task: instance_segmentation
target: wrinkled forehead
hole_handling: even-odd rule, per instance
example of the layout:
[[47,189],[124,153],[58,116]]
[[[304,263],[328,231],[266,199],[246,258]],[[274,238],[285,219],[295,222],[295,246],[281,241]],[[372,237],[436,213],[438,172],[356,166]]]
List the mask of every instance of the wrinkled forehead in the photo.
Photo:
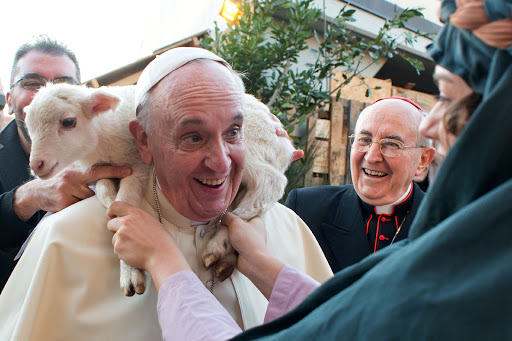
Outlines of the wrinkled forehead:
[[185,115],[195,113],[207,114],[224,112],[228,115],[242,114],[243,104],[243,89],[237,83],[235,77],[229,69],[217,62],[205,60],[203,61],[193,61],[185,65],[174,71],[161,80],[151,92],[153,104],[152,109],[158,115],[164,115],[171,119]]
[[421,119],[421,115],[420,111],[410,104],[400,100],[389,99],[374,104],[364,109],[359,116],[355,129],[355,133],[360,134],[367,134],[375,138],[395,138],[407,142],[416,140],[418,136],[418,130]]

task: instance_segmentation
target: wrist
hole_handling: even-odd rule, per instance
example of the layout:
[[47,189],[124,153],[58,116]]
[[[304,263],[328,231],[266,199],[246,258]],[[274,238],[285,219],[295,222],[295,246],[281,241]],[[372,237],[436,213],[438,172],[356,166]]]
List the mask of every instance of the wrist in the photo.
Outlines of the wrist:
[[159,249],[155,249],[155,251],[146,263],[145,268],[151,275],[157,289],[158,290],[167,277],[181,271],[192,271],[186,259],[179,249],[175,245],[171,245],[156,251]]
[[20,219],[21,220],[26,222],[40,209],[35,203],[32,193],[35,193],[36,189],[31,189],[31,182],[29,182],[19,187],[14,191],[13,204],[13,210]]

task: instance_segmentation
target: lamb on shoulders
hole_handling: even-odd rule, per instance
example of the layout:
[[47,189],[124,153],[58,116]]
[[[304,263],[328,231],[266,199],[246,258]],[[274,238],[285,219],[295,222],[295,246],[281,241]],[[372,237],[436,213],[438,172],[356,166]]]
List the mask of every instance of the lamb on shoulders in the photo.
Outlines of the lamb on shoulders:
[[[114,179],[100,179],[95,186],[99,200],[108,208],[112,201],[117,200],[139,207],[144,188],[147,184],[150,168],[140,157],[137,145],[128,129],[129,121],[135,117],[134,99],[134,87],[112,87],[95,89],[66,84],[48,85],[38,92],[30,105],[25,108],[27,114],[26,123],[32,142],[30,165],[33,173],[42,179],[48,179],[73,163],[85,170],[95,165],[105,164],[130,166],[133,170],[132,175],[121,179],[118,187]],[[267,107],[251,95],[244,95],[244,121],[243,132],[246,145],[246,162],[241,186],[229,210],[246,220],[262,214],[278,201],[283,195],[287,180],[284,173],[291,162],[294,150],[290,140],[276,135],[276,128],[283,125],[272,116]],[[217,227],[220,217],[209,224],[200,255],[206,269],[212,267],[221,282],[230,276],[234,269],[237,258],[229,242],[226,226]],[[145,288],[145,273],[121,262],[121,288],[127,296],[144,293]]]
[[[83,86],[64,84],[49,84],[37,93],[30,105],[25,108],[27,128],[32,142],[30,158],[30,167],[34,175],[42,179],[49,179],[71,164],[75,164],[84,171],[95,165],[129,166],[134,171],[131,175],[121,179],[101,179],[96,182],[96,192],[101,203],[107,208],[115,200],[126,202],[139,208],[151,166],[146,164],[141,159],[136,142],[129,131],[129,121],[135,117],[134,100],[135,86],[117,87],[88,88]],[[135,293],[142,294],[145,290],[145,273],[128,265],[121,261],[120,285],[126,296],[131,296]]]

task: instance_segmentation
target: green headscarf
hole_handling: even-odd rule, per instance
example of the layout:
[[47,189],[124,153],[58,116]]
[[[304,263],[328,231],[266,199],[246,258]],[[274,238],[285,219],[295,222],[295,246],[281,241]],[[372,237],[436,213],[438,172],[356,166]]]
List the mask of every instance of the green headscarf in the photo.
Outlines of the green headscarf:
[[[300,306],[277,320],[242,334],[234,340],[495,340],[512,340],[512,174],[512,50],[499,50],[483,43],[469,31],[458,29],[447,23],[428,50],[438,64],[462,77],[477,92],[483,95],[482,101],[444,161],[411,227],[409,239],[385,248],[337,274],[306,299]],[[487,13],[493,9],[510,8],[511,0],[494,0],[485,6]],[[444,0],[442,11],[445,18],[456,9],[454,1]],[[488,13],[488,18],[503,17],[503,13]]]

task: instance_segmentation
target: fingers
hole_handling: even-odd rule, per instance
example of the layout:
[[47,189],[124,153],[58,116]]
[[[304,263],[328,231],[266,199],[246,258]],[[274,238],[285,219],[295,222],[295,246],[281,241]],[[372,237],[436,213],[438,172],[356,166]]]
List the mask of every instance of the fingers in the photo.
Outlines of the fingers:
[[92,166],[84,175],[84,180],[83,178],[84,183],[87,183],[99,180],[99,179],[116,178],[123,178],[132,174],[132,169],[128,167],[122,166]]
[[292,158],[292,162],[296,161],[300,159],[304,156],[304,151],[299,149],[293,152]]
[[94,195],[95,195],[94,191],[92,190],[84,184],[82,184],[77,186],[76,186],[72,194],[72,196],[76,198],[78,202],[79,201],[88,198]]
[[289,138],[289,136],[285,129],[281,127],[276,127],[276,135],[280,137],[284,137]]
[[124,202],[118,201],[113,201],[107,211],[107,213],[108,217],[112,219],[116,217],[121,217],[125,216],[129,214],[133,208],[134,207]]
[[227,212],[222,218],[222,224],[226,226],[231,229],[233,226],[233,229],[238,221],[239,224],[242,220],[237,216],[229,212]]

